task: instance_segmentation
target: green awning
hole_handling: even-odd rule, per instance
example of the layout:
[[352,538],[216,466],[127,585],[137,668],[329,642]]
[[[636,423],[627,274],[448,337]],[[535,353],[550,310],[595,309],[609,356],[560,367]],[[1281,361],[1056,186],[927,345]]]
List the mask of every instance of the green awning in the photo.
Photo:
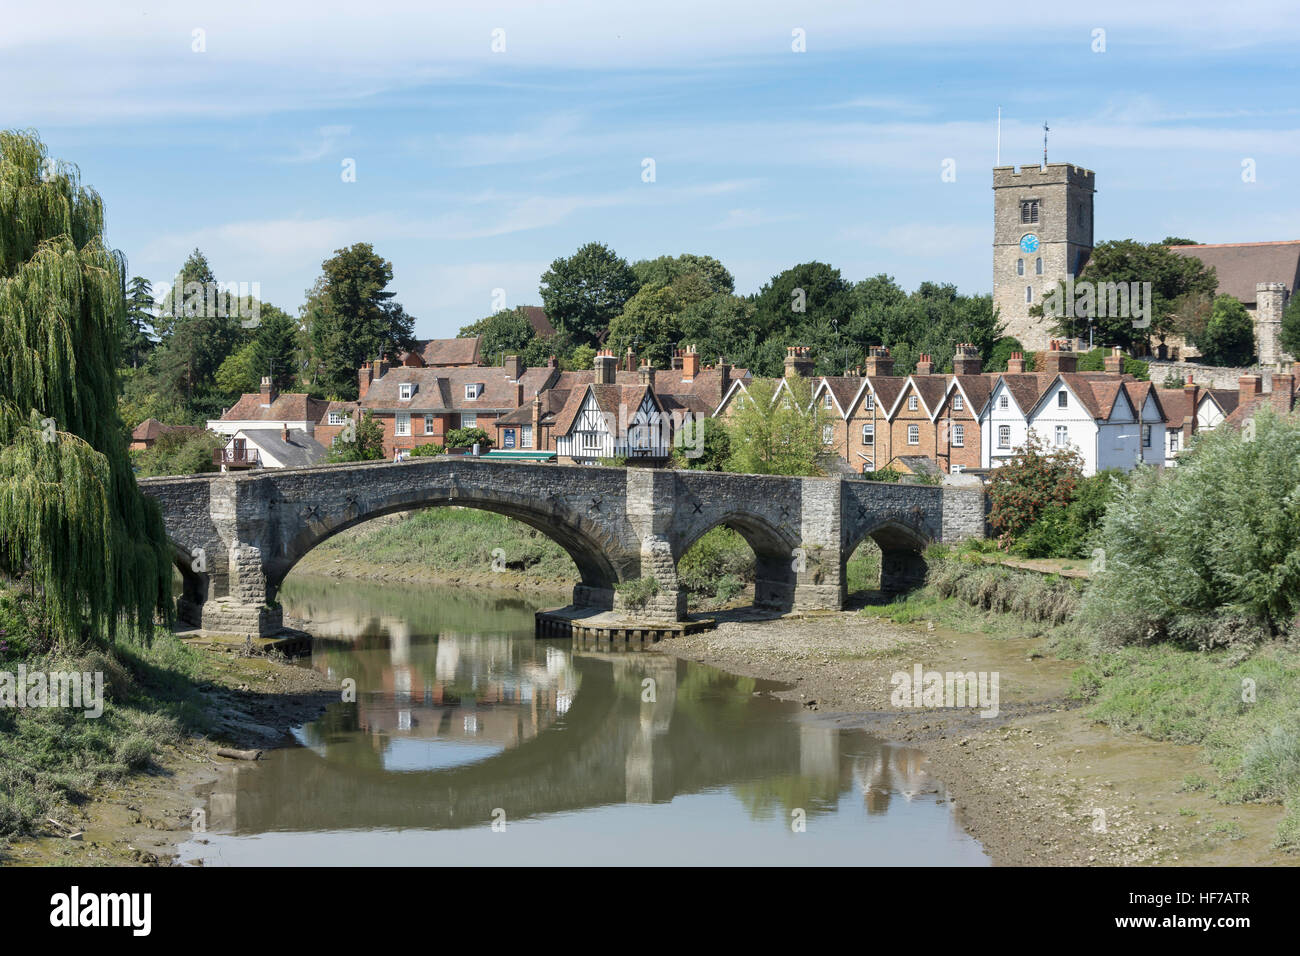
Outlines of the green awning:
[[556,456],[555,452],[537,451],[527,451],[493,450],[480,457],[487,459],[501,460],[546,461],[554,460]]

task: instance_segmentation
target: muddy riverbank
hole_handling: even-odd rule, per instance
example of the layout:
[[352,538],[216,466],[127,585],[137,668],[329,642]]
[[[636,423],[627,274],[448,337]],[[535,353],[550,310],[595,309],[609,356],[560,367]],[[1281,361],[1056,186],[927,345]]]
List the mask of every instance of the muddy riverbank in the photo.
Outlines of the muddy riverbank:
[[[1199,749],[1118,734],[1092,721],[1068,695],[1074,663],[1043,656],[1043,639],[998,639],[935,628],[931,624],[901,625],[847,611],[806,617],[723,621],[717,629],[659,644],[661,651],[747,676],[776,680],[793,686],[779,695],[803,703],[808,720],[864,729],[889,740],[915,745],[927,754],[930,772],[947,786],[966,831],[979,840],[997,865],[1295,865],[1300,859],[1271,847],[1282,809],[1276,806],[1219,804],[1205,793],[1184,789],[1184,778],[1211,773]],[[999,673],[999,711],[996,717],[980,717],[977,710],[950,708],[901,709],[892,702],[894,673],[911,673],[918,663],[926,671]]]

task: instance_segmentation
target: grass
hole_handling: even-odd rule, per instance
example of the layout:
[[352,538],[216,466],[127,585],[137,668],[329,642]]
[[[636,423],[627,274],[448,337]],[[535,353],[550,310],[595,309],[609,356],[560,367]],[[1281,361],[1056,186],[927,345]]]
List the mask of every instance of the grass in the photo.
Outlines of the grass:
[[14,674],[20,661],[28,670],[98,672],[104,675],[104,711],[98,718],[88,719],[79,708],[0,708],[0,837],[28,834],[43,828],[47,817],[58,817],[90,799],[94,791],[149,768],[161,747],[180,743],[188,733],[209,731],[197,690],[206,665],[200,654],[169,633],[160,634],[148,648],[120,646],[111,649],[0,659],[0,669]]

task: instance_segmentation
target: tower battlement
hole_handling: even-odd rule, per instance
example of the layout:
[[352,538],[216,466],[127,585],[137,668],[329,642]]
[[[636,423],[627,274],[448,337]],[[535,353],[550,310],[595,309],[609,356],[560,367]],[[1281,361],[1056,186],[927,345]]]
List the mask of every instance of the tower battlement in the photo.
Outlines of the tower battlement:
[[1019,166],[1005,166],[993,167],[994,189],[1002,187],[1019,187],[1054,184],[1064,184],[1076,187],[1095,190],[1095,172],[1072,164],[1064,163],[1050,163],[1044,168],[1038,164]]

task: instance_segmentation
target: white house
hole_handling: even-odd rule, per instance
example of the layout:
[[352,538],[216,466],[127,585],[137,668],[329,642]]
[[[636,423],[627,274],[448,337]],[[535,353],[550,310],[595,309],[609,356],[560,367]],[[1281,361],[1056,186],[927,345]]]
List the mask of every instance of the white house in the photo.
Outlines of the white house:
[[618,457],[665,460],[670,456],[672,438],[670,422],[652,387],[643,384],[634,386],[606,385],[589,385],[584,389],[576,390],[557,417],[555,429],[556,453],[558,457],[571,459],[582,464],[596,464],[600,459]]

